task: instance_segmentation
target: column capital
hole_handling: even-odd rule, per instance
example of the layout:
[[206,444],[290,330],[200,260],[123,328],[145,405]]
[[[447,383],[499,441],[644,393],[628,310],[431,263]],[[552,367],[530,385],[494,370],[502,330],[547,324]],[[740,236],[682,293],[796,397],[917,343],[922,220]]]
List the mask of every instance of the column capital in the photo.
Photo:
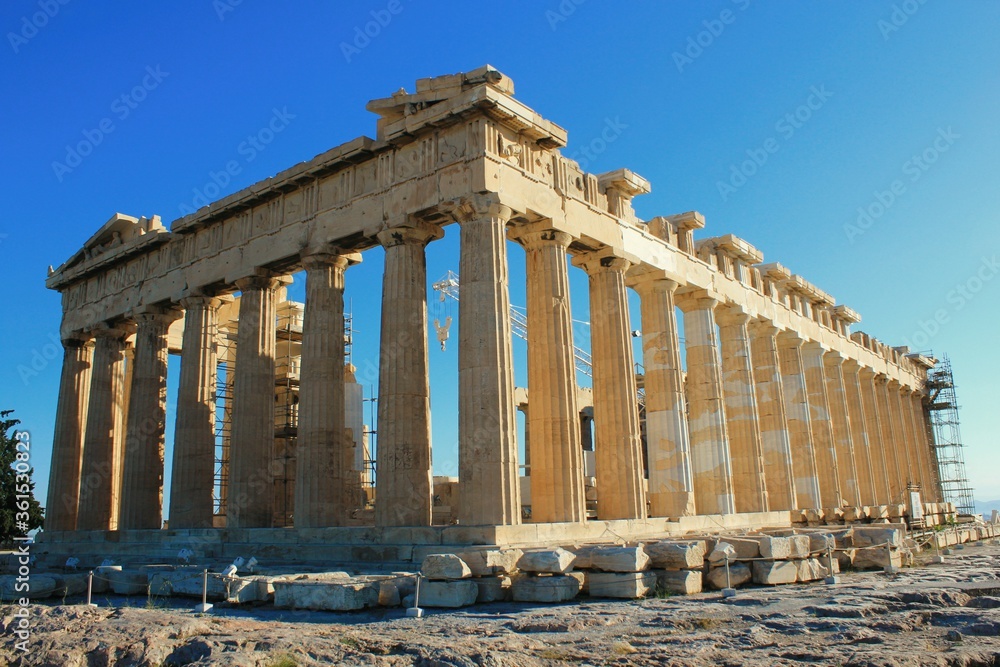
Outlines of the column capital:
[[807,341],[799,332],[792,330],[785,330],[777,333],[777,340],[779,347],[787,348],[792,347],[796,347],[800,348],[804,346]]
[[508,237],[521,245],[526,249],[534,249],[546,246],[558,245],[567,250],[574,238],[568,233],[553,228],[550,221],[545,220],[512,227],[508,232]]
[[91,332],[83,331],[75,331],[62,336],[61,341],[64,348],[81,348],[93,343],[93,336]]
[[748,328],[753,335],[758,336],[765,336],[776,337],[781,330],[770,320],[759,318],[753,318],[748,323]]
[[362,259],[361,252],[342,252],[336,249],[308,247],[301,250],[300,257],[303,268],[308,271],[333,266],[345,270],[351,266],[361,263]]
[[749,323],[752,319],[749,313],[741,305],[733,303],[720,303],[716,308],[716,322],[721,326],[745,325]]
[[603,271],[615,271],[623,273],[631,266],[631,262],[625,258],[614,255],[612,248],[606,248],[599,250],[590,252],[575,256],[572,260],[572,265],[582,269],[589,275],[593,275]]
[[653,270],[647,265],[633,265],[626,275],[626,284],[640,294],[651,292],[668,292],[673,294],[679,286],[678,282],[667,277],[663,271]]
[[493,193],[482,193],[463,197],[446,205],[442,205],[442,212],[451,217],[461,224],[487,219],[501,222],[505,225],[515,215],[511,208],[500,202],[499,194]]
[[416,221],[403,226],[395,226],[384,229],[376,234],[376,238],[383,247],[387,248],[402,245],[418,245],[425,246],[430,242],[443,237],[443,231],[438,225]]
[[829,350],[824,355],[824,363],[829,366],[843,366],[848,361],[847,357],[837,350]]
[[89,333],[96,339],[115,339],[123,341],[126,338],[134,334],[136,328],[134,322],[130,321],[121,321],[114,324],[102,323],[91,329]]
[[901,383],[895,378],[887,378],[887,385],[890,390],[896,390],[902,387]]
[[889,381],[889,377],[886,373],[879,372],[874,375],[876,383],[882,385],[887,385]]
[[289,276],[275,273],[265,269],[256,269],[254,273],[237,279],[233,282],[241,292],[254,290],[275,289],[280,286],[290,284],[291,280]]
[[721,300],[718,297],[704,289],[692,289],[677,294],[677,305],[682,311],[686,313],[699,310],[714,310]]
[[189,293],[178,300],[179,305],[186,310],[198,308],[218,308],[224,303],[233,301],[233,297],[229,295],[211,296],[204,294]]
[[874,378],[876,374],[874,370],[870,367],[859,364],[859,375],[862,379],[869,380]]
[[146,325],[157,325],[165,328],[170,326],[170,324],[183,316],[183,311],[179,308],[171,306],[141,306],[132,310],[131,317],[140,328]]
[[807,349],[814,350],[818,349],[822,355],[829,351],[829,348],[819,341],[813,340],[806,340],[803,344],[803,350]]

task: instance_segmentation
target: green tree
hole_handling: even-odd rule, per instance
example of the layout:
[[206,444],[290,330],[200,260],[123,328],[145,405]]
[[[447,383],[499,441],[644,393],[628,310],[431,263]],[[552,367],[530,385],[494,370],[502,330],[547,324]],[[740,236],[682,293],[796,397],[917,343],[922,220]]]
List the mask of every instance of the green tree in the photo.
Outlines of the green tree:
[[0,411],[0,544],[9,543],[14,537],[25,535],[28,531],[41,527],[43,523],[43,508],[34,496],[33,468],[29,466],[30,441],[25,434],[12,429],[21,421],[9,417],[13,410]]

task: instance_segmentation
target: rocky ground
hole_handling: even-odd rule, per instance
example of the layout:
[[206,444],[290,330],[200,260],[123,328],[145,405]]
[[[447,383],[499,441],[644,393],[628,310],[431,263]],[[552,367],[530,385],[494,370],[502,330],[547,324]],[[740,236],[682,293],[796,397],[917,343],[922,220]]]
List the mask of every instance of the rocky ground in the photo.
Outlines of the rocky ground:
[[0,608],[4,633],[0,664],[69,666],[138,665],[203,665],[262,666],[321,665],[414,665],[426,667],[530,667],[546,665],[655,665],[769,667],[781,665],[907,666],[911,665],[1000,666],[1000,546],[969,546],[948,557],[945,564],[904,569],[899,575],[846,572],[838,585],[813,584],[741,589],[735,598],[723,600],[718,592],[627,602],[582,599],[569,604],[545,606],[507,603],[481,605],[458,611],[429,611],[424,619],[406,619],[401,608],[351,613],[298,612],[269,608],[218,608],[206,616],[193,613],[190,600],[151,600],[117,597],[97,599],[99,609],[60,604],[36,604],[27,657],[15,649],[13,607]]

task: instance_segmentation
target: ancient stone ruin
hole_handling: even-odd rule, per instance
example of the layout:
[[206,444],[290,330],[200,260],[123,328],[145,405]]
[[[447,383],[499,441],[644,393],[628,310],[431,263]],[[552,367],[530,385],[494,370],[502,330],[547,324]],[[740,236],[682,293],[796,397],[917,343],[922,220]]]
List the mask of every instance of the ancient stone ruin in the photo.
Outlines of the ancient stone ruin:
[[[650,183],[626,168],[594,176],[561,154],[567,133],[514,98],[513,82],[490,66],[467,73],[419,80],[414,93],[401,91],[367,105],[378,117],[376,138],[357,138],[170,223],[117,214],[48,277],[47,286],[62,294],[65,357],[59,394],[45,529],[37,553],[57,563],[72,554],[151,562],[189,548],[200,557],[224,559],[240,554],[308,561],[419,563],[430,553],[482,546],[526,548],[600,542],[613,533],[622,543],[703,532],[875,523],[930,525],[944,520],[952,510],[943,500],[923,405],[925,378],[934,360],[850,330],[861,316],[733,234],[696,238],[706,220],[695,211],[639,220],[631,200],[650,191]],[[460,225],[458,479],[432,477],[425,249],[452,222]],[[345,360],[343,289],[365,249],[385,248],[374,484],[357,413],[357,385]],[[507,248],[510,239],[526,252],[528,388],[514,388]],[[590,289],[592,393],[579,391],[567,284],[569,264],[587,271]],[[181,355],[168,526],[162,526],[167,355]],[[634,369],[627,294],[630,288],[641,297],[642,369]],[[298,270],[306,273],[305,306],[286,301],[284,287]],[[519,461],[516,409],[526,411],[527,461]],[[277,450],[294,446],[294,469],[276,472]],[[294,393],[294,413],[275,410],[284,392]],[[220,410],[232,429],[217,434]]]

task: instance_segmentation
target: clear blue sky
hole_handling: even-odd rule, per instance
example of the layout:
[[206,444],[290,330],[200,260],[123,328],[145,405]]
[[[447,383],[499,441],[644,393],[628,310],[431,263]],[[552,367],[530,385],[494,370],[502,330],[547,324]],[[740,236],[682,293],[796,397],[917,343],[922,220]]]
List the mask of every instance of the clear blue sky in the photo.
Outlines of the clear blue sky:
[[[884,341],[949,354],[955,366],[970,473],[980,500],[1000,498],[997,410],[1000,245],[998,172],[1000,100],[1000,5],[986,1],[765,3],[754,0],[672,3],[548,2],[264,2],[105,3],[11,0],[0,11],[3,106],[1,181],[5,191],[0,243],[10,270],[2,286],[7,323],[0,331],[0,409],[13,409],[31,435],[41,497],[46,487],[61,354],[54,356],[60,313],[59,297],[44,288],[46,266],[62,263],[114,212],[176,219],[232,160],[239,171],[220,191],[232,192],[357,136],[375,134],[375,118],[364,104],[426,77],[493,65],[514,79],[518,98],[569,131],[567,154],[585,160],[593,173],[628,167],[652,181],[653,192],[635,201],[641,218],[696,209],[708,216],[704,236],[735,233],[863,314],[862,328]],[[435,464],[437,473],[455,473],[455,336],[447,353],[432,345]],[[376,360],[381,257],[375,250],[347,278],[358,331],[354,362],[362,369]],[[431,280],[458,266],[454,229],[427,251]],[[275,110],[286,116],[285,126],[267,145],[245,143],[271,122]],[[522,256],[512,249],[513,302],[524,304]],[[587,317],[585,282],[575,269],[572,286],[576,316]],[[84,156],[66,155],[82,141]]]

